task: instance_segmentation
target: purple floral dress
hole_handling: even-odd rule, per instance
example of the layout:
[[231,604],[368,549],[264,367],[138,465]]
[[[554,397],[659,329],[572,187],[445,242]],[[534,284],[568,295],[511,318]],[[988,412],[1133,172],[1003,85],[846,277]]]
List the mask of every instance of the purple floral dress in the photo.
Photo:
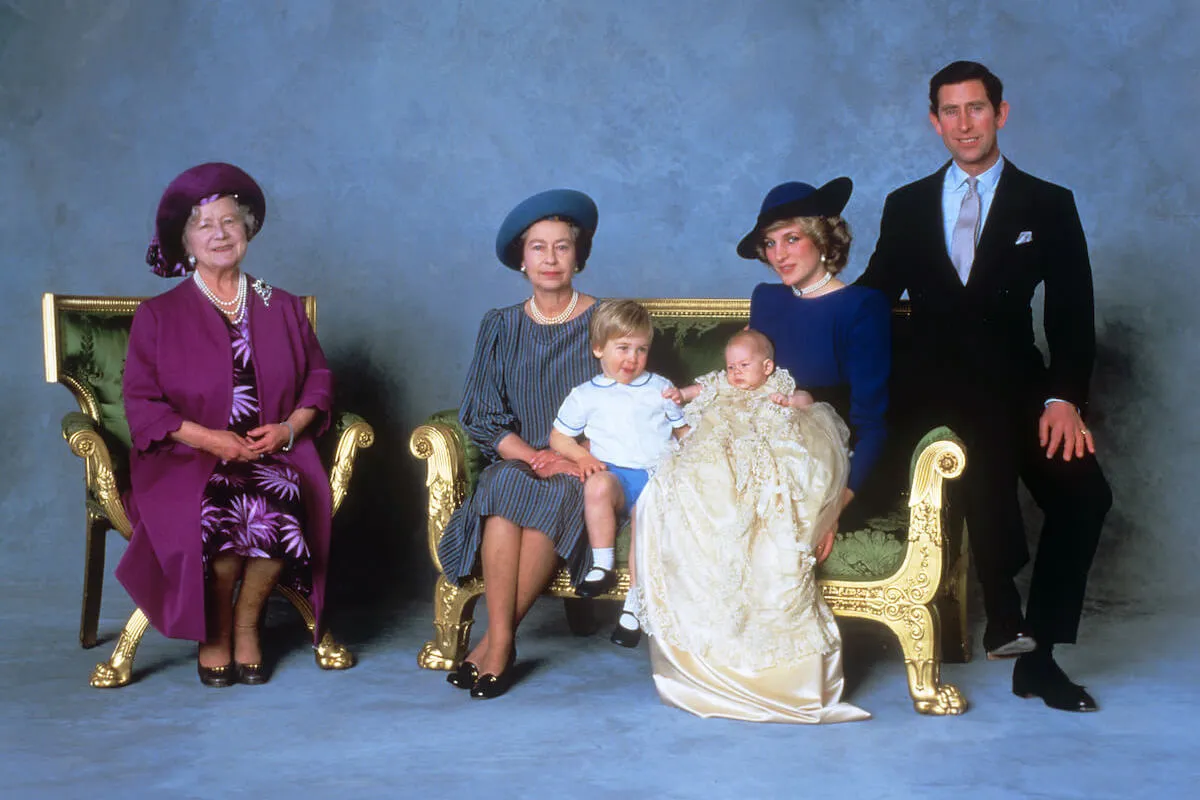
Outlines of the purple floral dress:
[[[303,503],[301,497],[301,480],[298,471],[275,454],[267,454],[257,461],[218,463],[206,485],[201,508],[201,532],[205,566],[220,553],[232,553],[243,557],[281,559],[285,563],[280,582],[307,594],[311,589],[310,554],[303,532]],[[243,435],[259,425],[259,406],[248,321],[244,319],[237,326],[227,321],[233,352],[233,402],[227,430]]]

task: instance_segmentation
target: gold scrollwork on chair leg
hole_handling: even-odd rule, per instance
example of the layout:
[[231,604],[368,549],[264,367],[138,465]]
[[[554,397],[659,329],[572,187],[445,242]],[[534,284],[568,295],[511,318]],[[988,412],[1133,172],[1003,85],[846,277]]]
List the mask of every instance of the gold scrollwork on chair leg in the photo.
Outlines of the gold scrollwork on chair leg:
[[471,579],[462,587],[455,586],[443,576],[439,576],[435,590],[435,605],[434,616],[435,638],[426,642],[418,654],[417,661],[419,666],[426,669],[451,670],[467,655],[473,621],[474,607],[483,590],[483,580]]
[[[314,655],[317,666],[324,670],[346,670],[356,665],[356,658],[349,649],[335,640],[330,632],[326,631],[314,649]],[[277,589],[300,613],[311,636],[315,630],[316,619],[310,602],[304,595],[289,586],[277,585]]]
[[900,643],[906,667],[910,690],[916,712],[929,715],[959,715],[967,709],[965,699],[958,688],[940,681],[940,663],[937,656],[937,629],[932,610],[923,604],[897,608],[896,613],[888,612],[884,620]]
[[125,625],[119,637],[110,660],[106,663],[97,664],[91,675],[89,683],[93,688],[120,688],[131,682],[133,663],[139,643],[149,625],[149,620],[140,608],[135,610]]

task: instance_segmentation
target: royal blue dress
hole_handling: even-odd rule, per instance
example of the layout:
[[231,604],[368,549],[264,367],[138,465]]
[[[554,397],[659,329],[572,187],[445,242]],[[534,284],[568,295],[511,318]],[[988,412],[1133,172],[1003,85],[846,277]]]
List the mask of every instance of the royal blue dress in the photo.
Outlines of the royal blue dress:
[[850,426],[852,455],[848,485],[857,495],[882,455],[887,436],[886,418],[891,357],[891,310],[883,293],[854,284],[814,298],[799,298],[784,284],[759,284],[751,298],[750,327],[770,337],[776,349],[776,365],[788,369],[799,388],[811,392],[816,400],[830,403]]

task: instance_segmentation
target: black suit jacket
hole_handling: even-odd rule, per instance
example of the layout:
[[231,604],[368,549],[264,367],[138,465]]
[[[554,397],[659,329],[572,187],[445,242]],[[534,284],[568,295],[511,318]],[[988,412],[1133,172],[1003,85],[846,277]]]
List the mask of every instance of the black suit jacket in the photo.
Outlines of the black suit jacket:
[[[932,175],[894,191],[886,200],[876,249],[860,282],[883,291],[894,304],[907,289],[911,303],[911,323],[918,367],[937,389],[934,393],[953,406],[955,397],[988,397],[1012,406],[1057,397],[1085,408],[1095,351],[1093,285],[1085,237],[1071,191],[1024,173],[1006,160],[978,245],[967,285],[962,284],[946,250],[942,213],[942,186],[949,162]],[[1032,300],[1039,283],[1045,286],[1044,325],[1049,354],[1048,364],[1034,342]]]

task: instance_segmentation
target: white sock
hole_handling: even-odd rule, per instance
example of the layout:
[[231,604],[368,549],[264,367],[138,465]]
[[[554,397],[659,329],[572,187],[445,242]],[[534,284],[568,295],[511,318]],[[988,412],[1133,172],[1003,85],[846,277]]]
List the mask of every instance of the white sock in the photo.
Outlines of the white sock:
[[610,571],[613,569],[615,561],[615,547],[608,547],[606,548],[592,548],[593,566],[585,576],[585,580],[590,581],[599,580],[603,575],[601,569]]
[[636,630],[640,627],[637,618],[637,614],[640,609],[640,603],[638,597],[638,593],[632,588],[626,596],[618,622],[620,626],[630,630]]

